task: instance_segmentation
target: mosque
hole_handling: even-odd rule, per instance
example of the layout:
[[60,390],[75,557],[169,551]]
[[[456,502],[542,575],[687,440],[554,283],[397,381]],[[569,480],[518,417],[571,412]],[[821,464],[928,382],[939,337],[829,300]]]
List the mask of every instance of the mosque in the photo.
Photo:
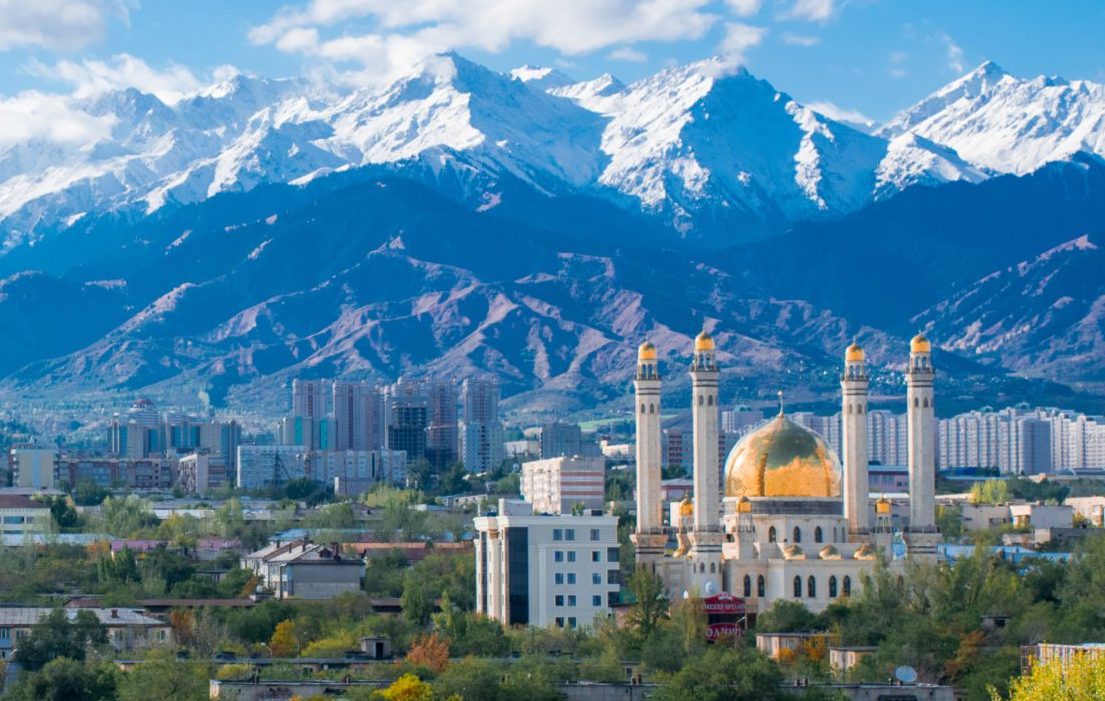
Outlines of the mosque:
[[[820,436],[790,420],[783,412],[742,438],[732,449],[719,473],[719,372],[714,339],[704,330],[695,340],[690,372],[692,387],[694,497],[672,509],[671,529],[664,528],[660,495],[661,465],[661,381],[656,348],[647,341],[639,347],[635,386],[637,473],[637,527],[633,536],[638,564],[660,575],[670,596],[710,596],[724,592],[743,599],[747,614],[763,613],[778,599],[798,601],[817,613],[836,599],[858,592],[864,573],[870,571],[881,553],[895,570],[904,563],[893,559],[890,503],[880,498],[871,506],[868,492],[867,409],[868,382],[864,351],[854,343],[846,350],[842,375],[843,464]],[[935,426],[931,343],[920,333],[912,339],[906,372],[908,419],[909,523],[902,535],[910,558],[934,561],[940,537],[934,520]],[[666,550],[673,530],[678,546],[673,553]]]

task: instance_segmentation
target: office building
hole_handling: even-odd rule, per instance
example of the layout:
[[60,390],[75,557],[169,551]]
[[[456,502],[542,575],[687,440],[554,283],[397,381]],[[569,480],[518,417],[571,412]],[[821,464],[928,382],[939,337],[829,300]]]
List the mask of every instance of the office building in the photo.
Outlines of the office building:
[[236,486],[242,489],[257,489],[283,483],[295,479],[308,479],[307,464],[308,452],[305,446],[291,446],[285,445],[277,446],[243,445],[238,447]]
[[9,451],[9,468],[14,486],[38,489],[50,489],[56,487],[58,479],[58,450],[55,444],[32,442],[13,445]]
[[582,431],[578,424],[555,422],[550,422],[542,425],[540,436],[540,443],[539,454],[542,459],[554,458],[564,456],[578,456],[584,454],[583,447]]
[[476,587],[477,611],[507,625],[555,626],[565,628],[591,626],[597,618],[609,615],[620,585],[616,516],[534,515],[532,504],[518,501],[499,500],[498,516],[476,517]]

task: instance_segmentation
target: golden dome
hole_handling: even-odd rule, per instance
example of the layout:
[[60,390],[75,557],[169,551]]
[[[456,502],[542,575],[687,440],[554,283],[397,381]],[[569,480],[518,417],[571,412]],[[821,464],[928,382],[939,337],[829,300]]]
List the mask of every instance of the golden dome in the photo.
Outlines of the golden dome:
[[863,362],[865,359],[865,354],[862,348],[857,343],[853,342],[846,350],[845,358],[846,362]]
[[799,545],[795,544],[792,544],[782,549],[783,555],[785,560],[802,560],[806,559],[805,553]]
[[874,560],[878,557],[877,552],[868,542],[864,542],[853,554],[853,558],[857,560]]
[[695,338],[695,351],[698,352],[711,351],[715,349],[715,345],[714,341],[710,335],[705,329]]
[[742,496],[739,500],[737,509],[739,513],[750,513],[752,505],[750,499],[746,496]]
[[931,353],[931,344],[927,338],[922,333],[918,333],[911,341],[911,353]]
[[884,497],[880,497],[876,502],[875,509],[877,514],[884,515],[890,513],[891,509],[891,505],[889,501]]
[[647,340],[638,347],[638,361],[652,361],[657,359],[657,351],[655,346]]
[[819,551],[819,559],[826,560],[839,560],[843,558],[838,548],[831,544],[828,544]]
[[679,513],[681,517],[693,517],[694,511],[693,503],[690,497],[685,497],[681,502],[679,508]]
[[763,426],[743,437],[728,455],[725,466],[725,497],[839,497],[841,493],[841,468],[838,458],[821,437],[780,414]]

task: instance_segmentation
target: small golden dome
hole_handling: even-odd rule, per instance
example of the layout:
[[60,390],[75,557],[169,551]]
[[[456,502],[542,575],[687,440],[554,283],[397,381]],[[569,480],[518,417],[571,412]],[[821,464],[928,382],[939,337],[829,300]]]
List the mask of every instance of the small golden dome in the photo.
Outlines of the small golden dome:
[[795,544],[792,544],[782,549],[783,555],[786,560],[802,560],[806,559],[805,553],[799,545]]
[[839,550],[833,544],[828,544],[819,551],[819,559],[826,560],[839,560],[843,558]]
[[891,510],[891,505],[889,501],[884,497],[880,497],[876,502],[875,509],[877,514],[884,515],[889,514]]
[[737,509],[739,513],[750,513],[752,508],[752,504],[750,499],[747,496],[743,496],[739,499]]
[[679,513],[681,517],[693,517],[694,511],[693,503],[689,496],[686,497],[680,502]]
[[918,333],[915,337],[912,338],[910,346],[911,348],[911,353],[931,353],[931,343],[922,333]]
[[862,348],[857,343],[853,342],[846,350],[845,358],[846,362],[863,362],[865,359],[865,354]]
[[695,339],[695,352],[713,351],[715,348],[715,344],[711,335],[704,329]]
[[745,435],[729,453],[724,468],[726,497],[839,497],[841,493],[841,468],[837,456],[821,437],[780,414],[759,428]]
[[657,351],[655,346],[651,342],[647,340],[638,347],[638,361],[653,361],[657,359]]
[[855,552],[853,556],[855,560],[873,560],[877,559],[877,551],[869,544],[871,543],[864,542]]

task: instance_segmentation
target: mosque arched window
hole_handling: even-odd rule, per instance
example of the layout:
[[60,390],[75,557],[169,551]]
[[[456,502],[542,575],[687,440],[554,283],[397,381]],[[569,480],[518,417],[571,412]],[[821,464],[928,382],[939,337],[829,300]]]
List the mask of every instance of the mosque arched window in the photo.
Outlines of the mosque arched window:
[[775,526],[770,526],[768,533],[768,539],[769,543],[777,543],[777,534]]
[[650,402],[649,407],[649,413],[651,414],[655,414],[655,404]]
[[641,414],[645,414],[646,412],[646,405],[643,403],[642,403],[640,408],[640,412]]
[[712,407],[714,403],[713,396],[711,395],[707,397],[707,405]]
[[814,576],[810,575],[807,580],[807,597],[812,598],[816,598],[816,581]]
[[835,575],[830,576],[828,586],[828,594],[830,598],[836,598],[838,593],[838,584]]
[[800,576],[796,575],[793,580],[793,594],[794,598],[801,598],[802,594],[802,580]]
[[745,575],[743,581],[743,596],[747,598],[752,596],[752,581],[750,575]]
[[823,532],[821,526],[816,526],[814,532],[814,543],[823,543]]
[[757,579],[757,596],[761,598],[765,596],[765,580],[763,576],[759,575]]
[[915,408],[919,408],[920,404],[919,402],[919,398],[915,397],[914,400],[914,406]]
[[710,573],[712,574],[716,573],[716,568],[715,563],[711,562],[710,565]]
[[800,528],[796,526],[793,530],[793,543],[801,543],[801,539],[802,537]]
[[929,404],[928,398],[926,397],[922,400],[922,405],[924,408],[928,408]]
[[842,590],[843,596],[847,597],[851,595],[851,581],[850,576],[845,575],[842,581]]

